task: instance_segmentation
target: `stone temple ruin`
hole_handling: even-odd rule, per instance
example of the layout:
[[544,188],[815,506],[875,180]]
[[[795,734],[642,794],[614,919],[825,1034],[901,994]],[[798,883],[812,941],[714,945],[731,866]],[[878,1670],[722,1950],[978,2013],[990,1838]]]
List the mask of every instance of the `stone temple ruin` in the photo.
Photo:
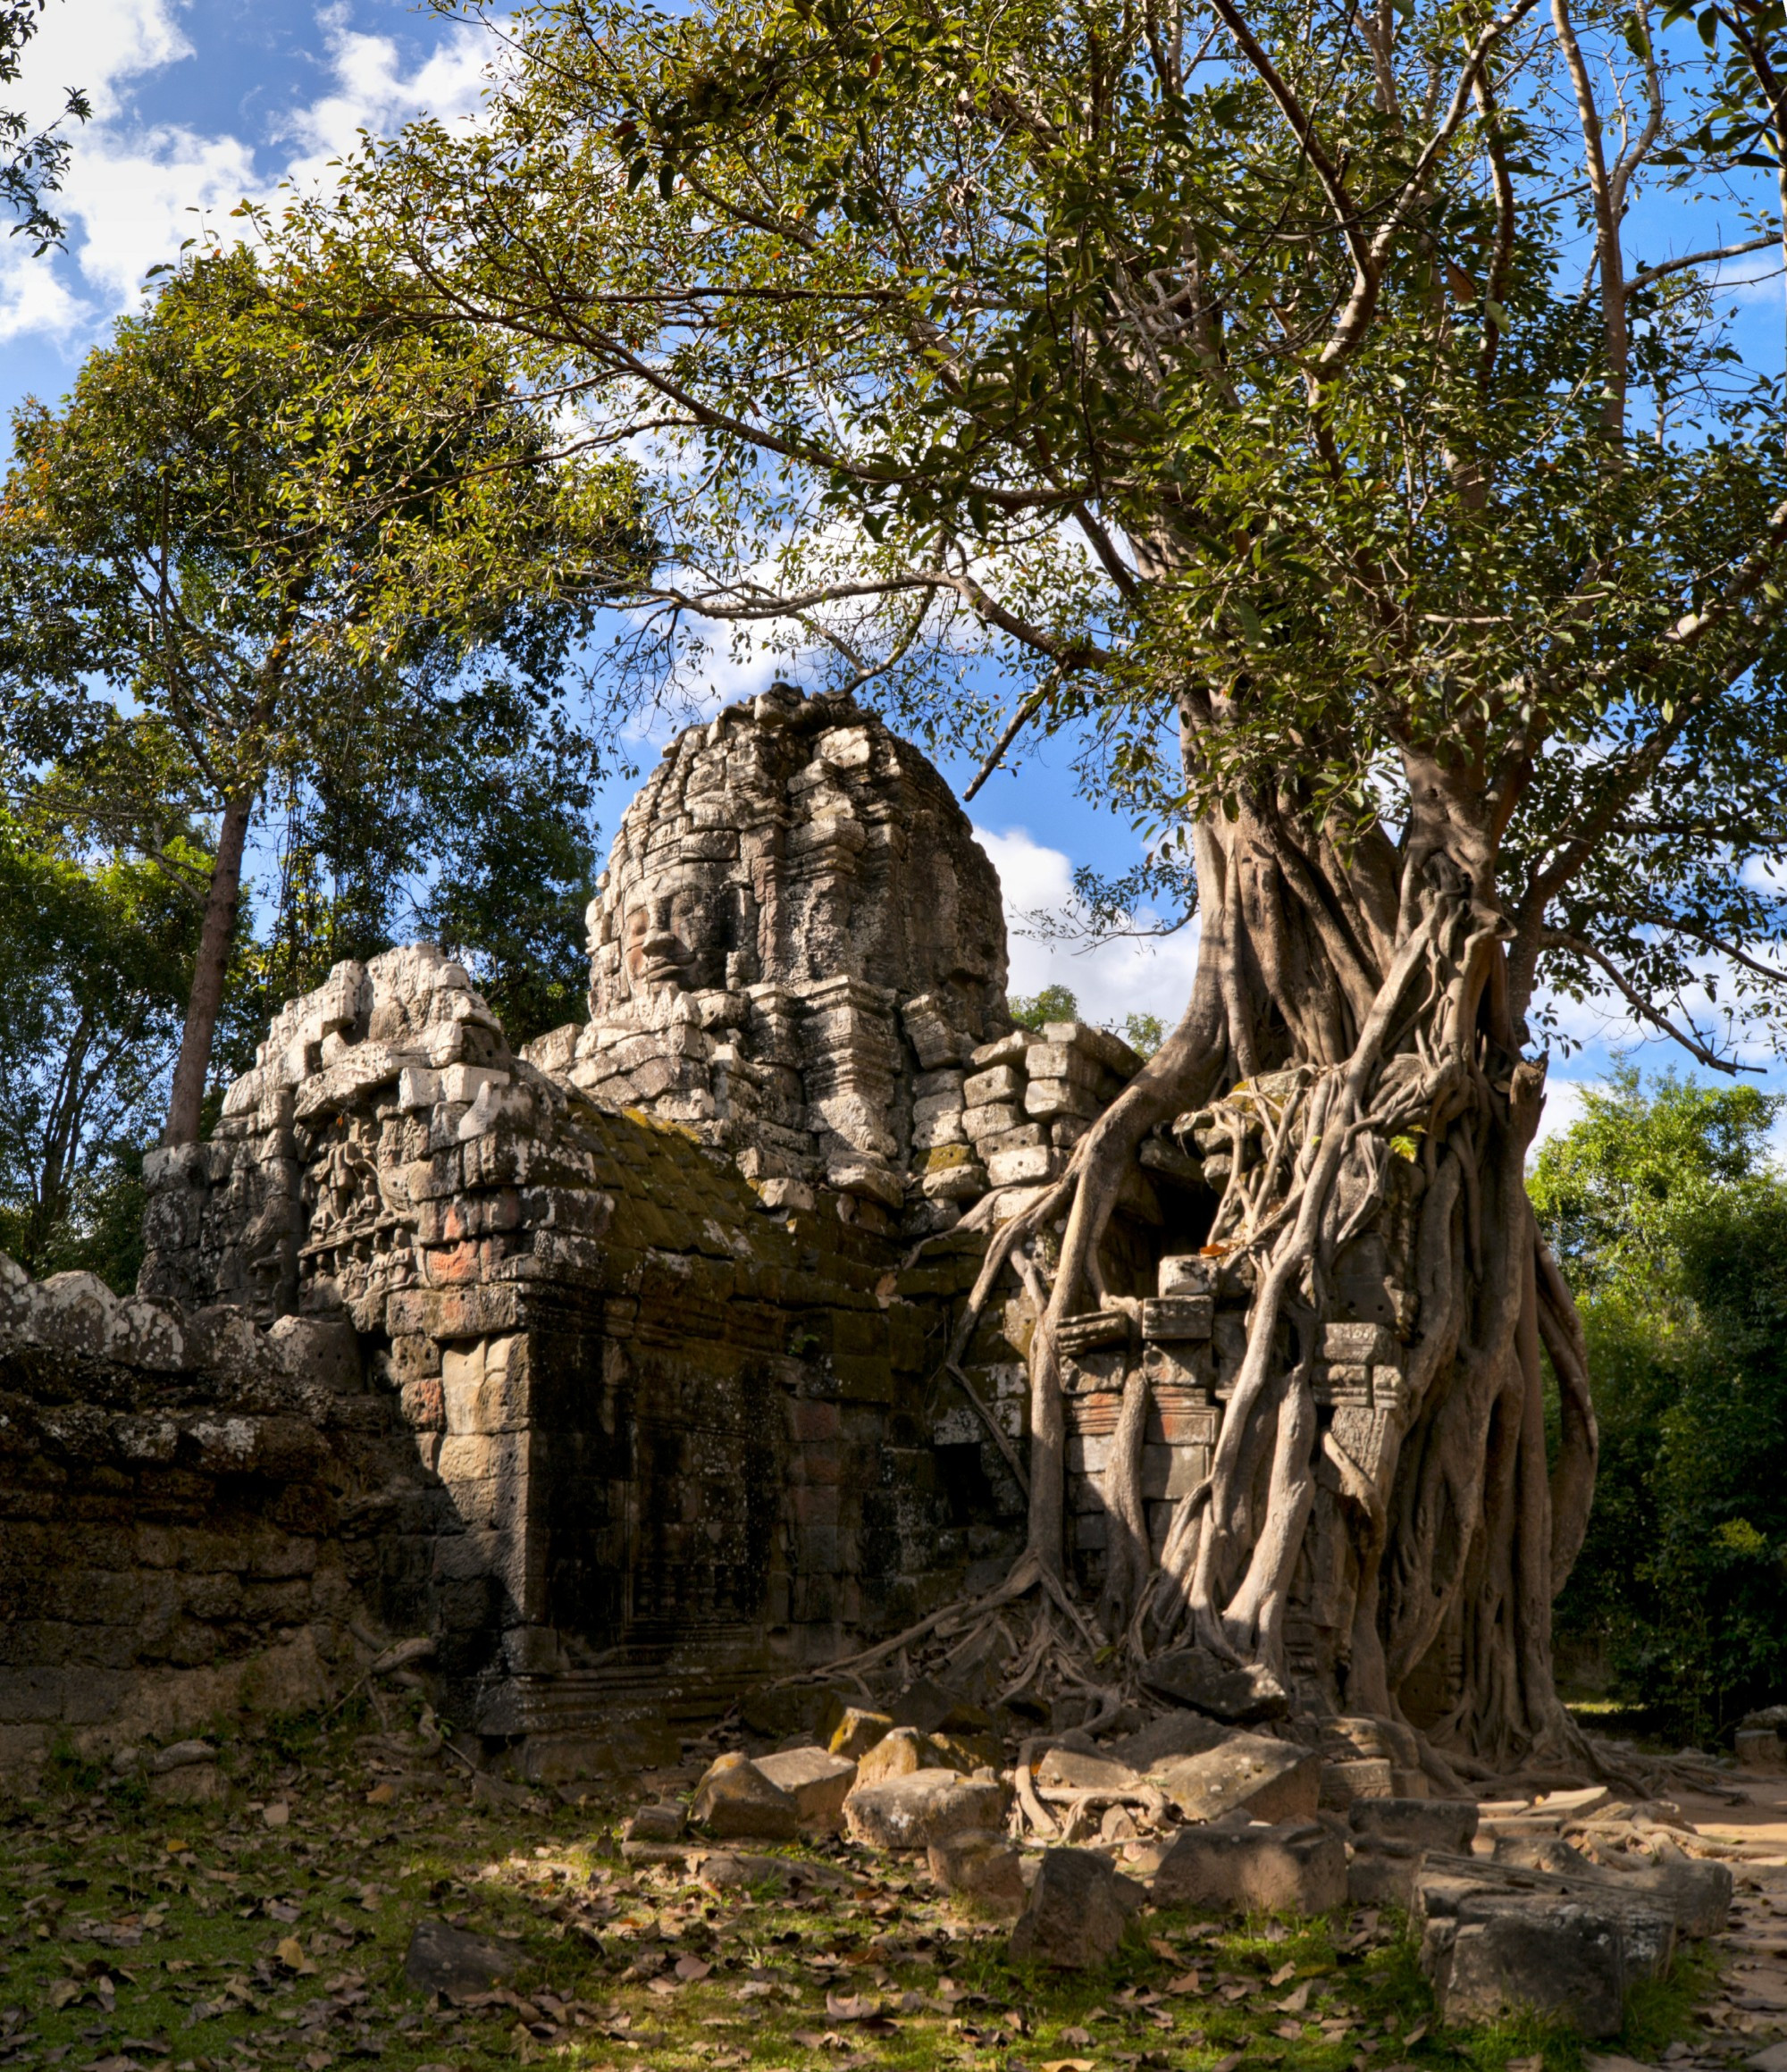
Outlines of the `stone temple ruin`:
[[[775,1671],[821,1661],[1003,1574],[1021,1545],[1029,1298],[1013,1276],[952,1373],[943,1358],[993,1229],[1044,1186],[1140,1061],[1109,1033],[1078,1024],[1013,1028],[997,878],[945,784],[920,754],[851,702],[776,688],[682,734],[627,812],[591,912],[591,1018],[516,1051],[461,968],[425,944],[348,965],[280,1013],[207,1143],[152,1154],[140,1292],[122,1302],[88,1275],[0,1283],[0,1764],[198,1723],[225,1706],[303,1704],[350,1683],[368,1648],[396,1634],[428,1638],[445,1715],[512,1749],[533,1775],[571,1774],[715,1707]],[[1171,1503],[1205,1474],[1249,1296],[1197,1254],[1233,1141],[1207,1132],[1148,1142],[1112,1241],[1129,1304],[1075,1322],[1068,1374],[1074,1559],[1095,1590],[1104,1537],[1101,1479],[1128,1364],[1146,1361],[1154,1387],[1143,1485],[1158,1546]],[[1399,1302],[1363,1252],[1317,1393],[1338,1441],[1368,1476],[1400,1375]],[[1302,1581],[1289,1634],[1293,1671],[1314,1674],[1351,1626],[1318,1564]]]

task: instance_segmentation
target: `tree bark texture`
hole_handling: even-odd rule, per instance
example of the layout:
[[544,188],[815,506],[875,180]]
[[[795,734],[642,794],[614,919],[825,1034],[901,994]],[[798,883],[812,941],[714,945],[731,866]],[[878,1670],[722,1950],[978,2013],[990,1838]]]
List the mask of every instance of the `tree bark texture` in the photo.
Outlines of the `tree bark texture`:
[[[1076,1384],[1073,1321],[1096,1310],[1139,1312],[1149,1289],[1111,1285],[1112,1227],[1148,1137],[1196,1138],[1222,1185],[1206,1229],[1190,1233],[1212,1280],[1246,1295],[1245,1352],[1212,1370],[1219,1424],[1203,1479],[1151,1539],[1140,1480],[1152,1385],[1132,1344],[1102,1489],[1107,1544],[1099,1623],[1130,1663],[1191,1641],[1279,1678],[1300,1707],[1408,1720],[1456,1767],[1488,1772],[1581,1750],[1552,1683],[1550,1607],[1581,1546],[1594,1481],[1596,1438],[1581,1328],[1566,1288],[1538,1235],[1523,1187],[1524,1162],[1542,1107],[1543,1066],[1521,1056],[1523,1002],[1508,984],[1507,924],[1494,896],[1495,811],[1457,773],[1405,758],[1413,811],[1399,845],[1371,828],[1342,851],[1283,798],[1254,797],[1196,831],[1202,937],[1194,994],[1179,1028],[1077,1148],[1067,1177],[1003,1229],[983,1285],[1010,1259],[1033,1303],[1029,1556],[1052,1578],[1064,1573],[1065,1400]],[[1562,1439],[1548,1459],[1540,1346],[1559,1380]]]
[[164,1142],[169,1147],[188,1145],[198,1140],[203,1100],[232,944],[239,901],[242,859],[254,802],[253,792],[243,792],[226,800],[202,923],[192,986],[172,1085]]

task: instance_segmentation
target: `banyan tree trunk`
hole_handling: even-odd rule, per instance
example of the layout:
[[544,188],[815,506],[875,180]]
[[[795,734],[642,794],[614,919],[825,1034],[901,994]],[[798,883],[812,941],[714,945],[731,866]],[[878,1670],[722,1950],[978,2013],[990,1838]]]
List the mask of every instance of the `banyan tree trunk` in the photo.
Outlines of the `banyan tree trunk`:
[[[1196,831],[1202,937],[1195,991],[1179,1027],[1079,1146],[1067,1178],[1002,1231],[983,1284],[1008,1260],[1023,1274],[1041,1314],[1031,1346],[1030,1556],[1053,1580],[1064,1562],[1064,1362],[1075,1317],[1127,1301],[1107,1287],[1101,1247],[1144,1139],[1178,1126],[1230,1146],[1226,1188],[1204,1247],[1212,1274],[1249,1291],[1245,1355],[1229,1379],[1207,1476],[1176,1509],[1164,1545],[1151,1544],[1139,1480],[1150,1385],[1145,1370],[1129,1368],[1105,1483],[1107,1561],[1100,1623],[1133,1658],[1195,1641],[1226,1660],[1267,1670],[1311,1708],[1416,1720],[1457,1767],[1489,1772],[1581,1750],[1552,1683],[1551,1605],[1581,1545],[1593,1485],[1596,1444],[1580,1328],[1568,1292],[1538,1236],[1523,1185],[1524,1162],[1542,1105],[1543,1066],[1521,1057],[1518,1004],[1509,1000],[1506,923],[1493,896],[1492,814],[1451,776],[1409,758],[1412,819],[1400,849],[1372,829],[1341,853],[1280,799],[1256,800]],[[1338,1339],[1337,1262],[1370,1242],[1391,1322]],[[1295,1603],[1321,1605],[1330,1643],[1318,1659],[1290,1659],[1286,1621]],[[1548,1461],[1540,1346],[1559,1382],[1561,1441]],[[1332,1355],[1358,1349],[1357,1373]]]

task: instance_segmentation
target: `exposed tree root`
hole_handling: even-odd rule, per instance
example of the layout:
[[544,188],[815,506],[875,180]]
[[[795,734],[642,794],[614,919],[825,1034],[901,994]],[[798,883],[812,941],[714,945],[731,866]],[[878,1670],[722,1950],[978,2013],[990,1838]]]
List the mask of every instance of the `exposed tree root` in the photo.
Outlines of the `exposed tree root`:
[[[995,1228],[940,1372],[967,1393],[1028,1499],[1027,1550],[1004,1584],[819,1674],[866,1673],[921,1646],[940,1668],[998,1649],[1010,1667],[997,1696],[1039,1711],[1093,1693],[1106,1717],[1142,1698],[1141,1669],[1163,1650],[1189,1644],[1278,1680],[1305,1722],[1364,1715],[1403,1735],[1417,1719],[1422,1766],[1446,1789],[1523,1767],[1583,1778],[1612,1760],[1578,1732],[1556,1696],[1549,1609],[1581,1548],[1593,1488],[1597,1439],[1581,1324],[1556,1263],[1536,1234],[1523,1172],[1542,1103],[1543,1067],[1521,1059],[1505,980],[1506,926],[1485,893],[1481,857],[1447,824],[1410,836],[1394,888],[1323,848],[1300,849],[1279,807],[1256,801],[1242,818],[1197,834],[1204,935],[1194,995],[1178,1028],[1075,1149],[1066,1172]],[[1067,1388],[1082,1317],[1120,1310],[1138,1338],[1145,1289],[1113,1287],[1103,1246],[1149,1134],[1175,1129],[1228,1163],[1208,1228],[1191,1232],[1225,1288],[1248,1292],[1244,1353],[1214,1380],[1221,1416],[1205,1475],[1152,1535],[1142,1474],[1154,1391],[1146,1361],[1128,1363],[1103,1484],[1106,1559],[1095,1611],[1078,1602],[1066,1539]],[[989,1301],[1013,1276],[1031,1308],[1027,1467],[968,1378],[963,1363]],[[1383,1327],[1349,1325],[1358,1291],[1340,1272],[1362,1243],[1373,1247]],[[1563,1434],[1555,1463],[1546,1458],[1540,1347],[1558,1380]],[[1042,1831],[1053,1816],[1020,1786],[1025,1817]],[[1354,1340],[1368,1347],[1369,1365],[1345,1363]]]

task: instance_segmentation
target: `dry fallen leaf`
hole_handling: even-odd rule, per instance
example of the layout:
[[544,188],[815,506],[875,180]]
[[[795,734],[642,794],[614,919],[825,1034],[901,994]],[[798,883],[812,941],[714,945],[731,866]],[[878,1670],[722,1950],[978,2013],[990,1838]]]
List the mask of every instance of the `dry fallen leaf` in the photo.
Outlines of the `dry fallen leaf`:
[[1083,2027],[1075,2026],[1063,2028],[1061,2033],[1061,2041],[1071,2045],[1078,2046],[1087,2044],[1092,2041],[1089,2032]]
[[1296,1968],[1294,1962],[1287,1962],[1271,1974],[1268,1981],[1269,1984],[1275,1988],[1283,1984],[1295,1976]]
[[1301,2025],[1292,2020],[1287,2020],[1274,2026],[1273,2034],[1287,2041],[1296,2041],[1301,2037],[1302,2032]]
[[289,1805],[283,1801],[275,1801],[264,1807],[262,1816],[264,1824],[268,1828],[277,1828],[288,1825],[289,1819]]
[[1040,2072],[1095,2072],[1095,2061],[1088,2059],[1078,2058],[1043,2061]]
[[1295,2014],[1302,2014],[1307,2006],[1313,1981],[1305,1979],[1283,1999],[1275,2003],[1279,2011]]
[[1219,2060],[1215,2066],[1211,2068],[1211,2072],[1237,2072],[1244,2059],[1246,2053],[1237,2051],[1227,2055]]
[[1148,1938],[1148,1947],[1158,1956],[1167,1962],[1179,1961],[1180,1953],[1173,1945],[1159,1935]]
[[1204,1991],[1200,1973],[1196,1967],[1168,1982],[1165,1992],[1171,1995],[1199,1995]]
[[392,1802],[396,1795],[390,1782],[382,1782],[365,1795],[366,1805],[385,1805]]
[[686,1953],[678,1957],[675,1966],[675,1976],[687,1983],[698,1982],[709,1976],[713,1969],[712,1964],[692,1955]]
[[289,1936],[281,1940],[276,1946],[276,1954],[281,1963],[289,1970],[304,1975],[314,1975],[317,1968],[315,1963],[306,1955],[299,1939],[295,1936]]
[[69,1978],[60,1978],[51,1984],[46,1996],[52,2009],[61,2009],[78,1998],[81,1991],[80,1982]]

